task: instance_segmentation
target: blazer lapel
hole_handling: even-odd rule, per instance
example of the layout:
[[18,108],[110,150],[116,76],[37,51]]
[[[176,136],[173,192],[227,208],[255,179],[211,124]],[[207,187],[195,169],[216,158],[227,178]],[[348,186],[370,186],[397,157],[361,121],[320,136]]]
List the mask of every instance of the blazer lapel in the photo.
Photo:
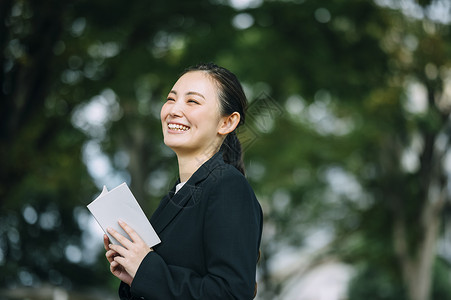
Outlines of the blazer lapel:
[[150,219],[150,222],[154,228],[155,230],[155,227],[160,217],[162,212],[168,203],[170,199],[170,194],[167,194],[161,201],[159,205],[152,215]]
[[199,183],[203,181],[214,168],[224,163],[222,159],[222,153],[221,151],[217,153],[200,167],[176,194],[174,194],[175,186],[162,200],[159,206],[152,216],[150,221],[156,232],[160,234],[182,210],[184,209],[193,197],[195,202],[196,194],[200,191]]
[[155,213],[151,219],[151,223],[153,224],[154,228],[157,233],[161,233],[166,227],[182,210],[186,205],[191,198],[194,191],[194,189],[187,186],[188,182],[175,194],[171,198],[169,194],[163,199],[164,201],[161,206],[162,207],[158,214],[154,217]]

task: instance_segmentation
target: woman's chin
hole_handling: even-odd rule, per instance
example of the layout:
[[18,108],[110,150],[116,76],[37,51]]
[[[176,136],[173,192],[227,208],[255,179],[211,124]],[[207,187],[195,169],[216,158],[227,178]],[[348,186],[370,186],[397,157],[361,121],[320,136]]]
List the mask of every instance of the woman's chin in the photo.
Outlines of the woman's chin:
[[169,139],[165,139],[164,142],[165,145],[170,148],[174,151],[176,152],[181,151],[188,150],[189,148],[186,142],[176,141]]

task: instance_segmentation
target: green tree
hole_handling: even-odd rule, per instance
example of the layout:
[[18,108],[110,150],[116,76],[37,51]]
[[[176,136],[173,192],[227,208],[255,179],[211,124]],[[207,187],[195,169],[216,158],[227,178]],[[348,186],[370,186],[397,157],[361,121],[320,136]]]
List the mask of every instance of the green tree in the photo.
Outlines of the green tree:
[[61,45],[60,39],[63,35],[64,22],[71,6],[70,2],[48,1],[38,3],[31,1],[1,1],[0,10],[2,15],[0,42],[2,53],[1,65],[0,138],[0,197],[1,201],[0,224],[1,239],[0,248],[2,271],[2,286],[32,285],[47,282],[68,287],[75,283],[88,283],[90,277],[103,281],[89,266],[80,263],[82,229],[76,214],[77,208],[83,205],[96,191],[81,159],[81,150],[86,136],[72,126],[69,116],[78,102],[78,96],[71,85],[63,83],[59,78],[66,67],[67,57],[55,55]]
[[[384,50],[390,55],[392,62],[386,88],[373,91],[367,101],[369,110],[361,110],[370,114],[366,116],[367,123],[377,129],[373,138],[371,157],[367,157],[375,172],[374,177],[363,182],[376,200],[372,209],[361,215],[364,219],[362,229],[370,237],[383,241],[393,249],[393,257],[385,263],[394,262],[399,266],[399,273],[403,280],[408,299],[415,300],[431,299],[432,293],[434,264],[437,254],[436,250],[445,208],[449,203],[449,193],[447,188],[449,172],[444,166],[447,158],[449,145],[449,107],[446,103],[449,98],[445,89],[449,84],[449,78],[445,70],[449,69],[449,25],[441,24],[428,18],[418,20],[393,11],[399,18],[393,18],[394,24],[382,40]],[[383,237],[383,229],[370,224],[371,220],[386,220],[385,232],[390,234]],[[423,101],[424,107],[418,110],[418,101]],[[411,163],[405,162],[408,158],[413,159]],[[425,15],[429,7],[424,8]]]
[[[449,85],[449,25],[433,19],[432,10],[443,2],[431,1],[422,8],[411,2],[425,17],[420,19],[407,15],[398,8],[389,8],[362,1],[330,1],[327,5],[310,2],[300,4],[275,2],[265,3],[253,12],[257,21],[266,13],[271,16],[271,26],[262,30],[247,30],[250,37],[240,44],[250,61],[267,61],[268,72],[257,70],[253,75],[271,86],[274,98],[297,110],[286,120],[280,120],[269,136],[248,152],[253,158],[261,161],[269,171],[260,179],[269,201],[268,222],[273,223],[276,229],[275,239],[290,240],[293,234],[300,234],[294,243],[301,243],[303,230],[295,230],[294,226],[315,226],[322,221],[335,229],[336,241],[331,244],[330,254],[337,253],[353,264],[361,262],[377,267],[386,278],[397,277],[403,282],[408,299],[430,299],[433,280],[433,266],[446,204],[450,200],[447,189],[448,171],[443,168],[448,153]],[[357,199],[351,192],[340,194],[338,189],[329,189],[337,174],[356,179],[361,189]],[[278,211],[277,188],[284,188],[288,193],[289,203],[282,212]],[[424,91],[425,109],[418,111],[412,89]],[[264,50],[274,54],[277,60],[264,60]],[[413,157],[415,163],[405,163]],[[245,41],[256,41],[253,46]],[[294,213],[295,207],[303,212]]]
[[[0,82],[0,167],[0,265],[6,268],[4,286],[50,282],[56,285],[116,285],[102,257],[95,263],[83,264],[78,257],[83,249],[83,218],[88,216],[84,207],[107,179],[94,177],[85,166],[90,146],[106,154],[114,176],[129,182],[136,197],[149,215],[177,176],[174,155],[162,145],[159,111],[166,94],[183,68],[201,61],[214,61],[234,71],[243,82],[251,103],[246,126],[240,134],[245,144],[248,176],[265,210],[265,233],[262,246],[260,298],[275,299],[285,283],[272,276],[270,265],[282,246],[302,247],[310,231],[319,228],[335,238],[317,256],[312,265],[329,256],[337,256],[357,267],[358,275],[351,286],[350,297],[361,297],[366,290],[380,291],[380,298],[405,297],[411,300],[424,300],[449,295],[439,275],[450,273],[444,258],[436,259],[435,249],[449,200],[446,188],[449,175],[443,167],[448,154],[449,130],[449,25],[432,20],[426,13],[440,1],[421,1],[426,18],[418,19],[382,4],[388,1],[254,1],[241,8],[226,1],[191,0],[187,1],[49,1],[5,0],[0,3],[0,47],[2,51]],[[412,97],[419,91],[425,106],[419,110]],[[90,111],[90,107],[103,107],[105,115]],[[92,117],[102,122],[92,124]]]

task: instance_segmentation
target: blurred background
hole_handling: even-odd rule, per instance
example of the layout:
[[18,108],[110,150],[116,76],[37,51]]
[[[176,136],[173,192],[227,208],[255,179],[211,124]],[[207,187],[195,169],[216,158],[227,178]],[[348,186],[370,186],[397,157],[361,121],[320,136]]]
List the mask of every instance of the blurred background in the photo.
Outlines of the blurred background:
[[102,246],[102,233],[85,206],[99,194],[103,184],[110,189],[126,181],[149,217],[178,176],[175,156],[163,143],[158,111],[181,70],[196,63],[213,61],[235,72],[242,82],[250,103],[246,126],[240,131],[248,177],[264,209],[265,222],[258,273],[259,290],[257,299],[320,300],[442,300],[451,299],[451,147],[451,3],[447,0],[163,0],[108,0],[0,0],[0,299],[116,299],[117,280],[110,274]]

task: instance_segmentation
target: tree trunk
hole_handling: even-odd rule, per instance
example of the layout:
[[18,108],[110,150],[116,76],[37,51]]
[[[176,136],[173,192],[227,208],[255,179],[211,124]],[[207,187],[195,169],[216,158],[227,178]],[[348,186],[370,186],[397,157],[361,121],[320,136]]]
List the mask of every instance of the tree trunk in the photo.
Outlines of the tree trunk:
[[415,254],[411,256],[412,251],[407,247],[407,237],[406,224],[402,218],[395,219],[394,234],[394,243],[396,252],[402,268],[402,272],[408,295],[410,300],[426,300],[430,299],[430,295],[431,289],[433,264],[436,253],[435,251],[438,238],[438,232],[441,222],[439,217],[441,209],[443,205],[446,193],[446,189],[444,187],[436,205],[429,205],[425,208],[421,224],[422,228],[422,238]]
[[[420,229],[419,235],[421,239],[415,243],[415,249],[409,249],[408,241],[407,227],[415,224],[407,224],[401,209],[395,212],[394,229],[393,234],[395,251],[401,266],[402,273],[408,296],[410,300],[430,300],[433,272],[433,267],[436,254],[436,248],[441,221],[440,216],[447,198],[447,187],[441,169],[441,164],[445,155],[447,147],[437,147],[437,143],[434,143],[433,151],[431,154],[430,165],[428,177],[427,191],[425,194],[427,198],[423,207],[418,225]],[[449,131],[450,124],[448,123],[445,127],[443,135]],[[438,134],[435,142],[442,134]]]
[[[30,32],[24,35],[20,26],[13,22],[2,21],[9,20],[14,1],[6,1],[0,1],[0,18],[2,22],[0,29],[0,66],[2,70],[0,77],[0,166],[0,180],[8,187],[17,185],[29,171],[26,166],[21,169],[11,158],[11,149],[15,148],[16,139],[29,129],[30,124],[36,121],[36,117],[44,115],[44,104],[49,92],[51,79],[57,71],[51,68],[54,60],[53,47],[60,38],[63,26],[62,19],[69,6],[69,1],[24,1],[22,5],[28,7],[32,13],[29,20],[21,20],[30,27]],[[14,40],[23,50],[23,54],[9,53],[8,46]],[[0,189],[0,206],[3,205],[4,200],[9,198],[9,189]],[[52,132],[43,130],[36,139],[36,143],[45,138]],[[2,73],[8,61],[12,65],[7,72]],[[28,148],[36,145],[27,145]],[[40,155],[35,152],[36,158]]]

